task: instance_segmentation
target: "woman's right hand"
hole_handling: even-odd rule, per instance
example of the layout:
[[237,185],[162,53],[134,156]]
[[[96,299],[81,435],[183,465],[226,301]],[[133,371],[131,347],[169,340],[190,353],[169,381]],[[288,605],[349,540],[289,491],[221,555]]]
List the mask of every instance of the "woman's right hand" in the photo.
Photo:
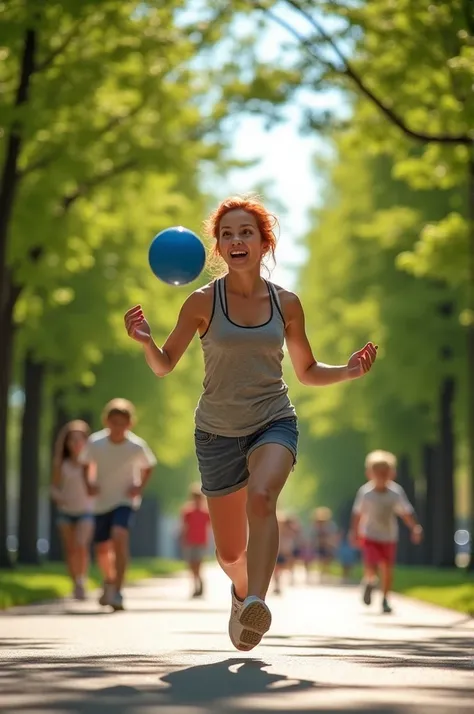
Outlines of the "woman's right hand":
[[128,335],[133,339],[140,343],[147,344],[151,342],[151,329],[145,317],[140,305],[137,305],[127,311],[124,317],[125,325]]

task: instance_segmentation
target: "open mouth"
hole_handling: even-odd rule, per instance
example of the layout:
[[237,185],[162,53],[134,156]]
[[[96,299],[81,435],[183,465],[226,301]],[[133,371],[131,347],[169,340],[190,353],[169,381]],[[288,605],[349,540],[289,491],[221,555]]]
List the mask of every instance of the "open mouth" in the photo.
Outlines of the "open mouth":
[[241,259],[246,257],[248,253],[244,250],[234,250],[230,252],[230,255],[232,259]]

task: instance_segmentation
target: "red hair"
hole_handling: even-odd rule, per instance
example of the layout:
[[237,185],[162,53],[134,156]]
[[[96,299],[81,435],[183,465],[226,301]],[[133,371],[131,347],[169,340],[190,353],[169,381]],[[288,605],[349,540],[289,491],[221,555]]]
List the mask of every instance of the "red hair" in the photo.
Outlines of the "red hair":
[[217,208],[212,212],[204,224],[205,232],[209,238],[213,238],[215,241],[211,249],[210,257],[212,262],[219,262],[220,256],[218,245],[219,233],[219,229],[222,218],[230,211],[240,209],[254,216],[261,236],[263,251],[263,256],[271,255],[273,261],[275,262],[275,252],[277,240],[274,232],[278,222],[277,217],[266,209],[262,202],[256,197],[234,196],[228,198],[221,202]]

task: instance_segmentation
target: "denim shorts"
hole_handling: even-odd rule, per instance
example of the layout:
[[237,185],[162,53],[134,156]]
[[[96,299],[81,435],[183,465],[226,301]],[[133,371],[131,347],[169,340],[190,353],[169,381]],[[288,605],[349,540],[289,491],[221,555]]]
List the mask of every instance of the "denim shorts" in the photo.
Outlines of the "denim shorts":
[[130,528],[134,512],[130,506],[124,505],[120,505],[108,512],[95,515],[95,526],[94,543],[100,543],[105,542],[111,539],[113,527],[119,527],[127,530]]
[[206,497],[223,496],[245,487],[249,479],[248,458],[255,449],[265,444],[275,443],[286,447],[291,453],[296,464],[298,437],[297,417],[288,417],[271,422],[252,434],[241,437],[226,437],[195,429],[195,444],[202,484],[202,492]]
[[74,514],[69,514],[59,511],[57,517],[57,523],[62,524],[76,525],[81,522],[85,520],[94,520],[94,516],[92,513]]

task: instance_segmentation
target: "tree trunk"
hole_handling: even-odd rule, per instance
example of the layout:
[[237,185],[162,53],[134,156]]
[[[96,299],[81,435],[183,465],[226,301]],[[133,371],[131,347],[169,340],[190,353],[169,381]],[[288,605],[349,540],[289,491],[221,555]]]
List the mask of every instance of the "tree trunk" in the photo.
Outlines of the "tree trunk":
[[[414,488],[413,481],[410,474],[410,461],[407,455],[402,455],[399,460],[397,479],[398,483],[405,491],[410,502],[414,496]],[[397,562],[401,564],[411,564],[412,560],[412,549],[409,532],[405,525],[401,523],[400,528],[399,537]]]
[[467,303],[469,321],[467,328],[467,429],[468,465],[470,477],[471,498],[470,519],[471,526],[470,530],[471,538],[471,557],[469,567],[474,572],[474,147],[471,151],[471,159],[469,163],[468,188],[468,289]]
[[425,565],[432,565],[434,561],[434,532],[435,526],[434,515],[436,492],[435,493],[437,458],[437,451],[435,446],[427,444],[423,448],[422,460],[423,464],[424,484],[425,488],[424,491],[423,506],[420,510],[419,517],[424,530],[424,538],[420,548],[420,556],[419,563]]
[[[57,526],[57,509],[55,503],[51,500],[50,505],[49,544],[48,560],[52,561],[63,561],[63,554]],[[51,437],[51,455],[53,455],[53,450],[57,436],[60,430],[69,420],[68,415],[64,408],[62,400],[62,392],[59,390],[53,394],[53,429]],[[52,469],[52,458],[51,460],[51,471]]]
[[[6,546],[7,526],[6,520],[7,508],[7,460],[6,456],[7,436],[8,403],[13,345],[13,310],[18,294],[12,283],[12,279],[6,263],[9,228],[19,179],[18,164],[22,140],[20,123],[14,123],[5,143],[5,156],[0,179],[0,358],[0,567],[8,567],[11,563]],[[35,30],[27,29],[23,39],[23,49],[19,72],[19,76],[14,107],[18,108],[27,103],[32,76],[35,68],[36,38]]]
[[440,444],[437,467],[437,483],[435,496],[437,505],[435,512],[434,525],[434,547],[433,560],[435,565],[439,567],[453,567],[455,563],[455,553],[454,536],[455,528],[454,505],[454,441],[453,418],[452,414],[455,391],[455,383],[453,378],[449,377],[442,382],[440,396],[440,407],[439,440]]
[[[0,277],[5,277],[7,249],[9,226],[14,204],[15,196],[19,180],[18,165],[22,141],[21,125],[18,121],[13,123],[6,144],[5,156],[0,183]],[[27,29],[23,41],[23,50],[20,68],[20,73],[15,100],[15,108],[19,108],[28,101],[31,79],[35,69],[36,39],[36,31],[32,29]],[[2,289],[2,303],[4,302],[5,296]]]
[[44,364],[35,361],[30,353],[26,355],[24,369],[24,381],[25,399],[22,426],[20,454],[20,488],[19,511],[19,540],[18,563],[38,563],[40,559],[37,549],[40,470],[39,455],[41,430],[42,396],[45,371]]
[[2,307],[0,351],[0,567],[10,567],[12,563],[7,548],[6,540],[8,535],[7,514],[8,509],[7,476],[7,429],[11,367],[12,350],[14,329],[13,320],[13,309],[16,299],[16,294],[11,288],[9,298]]

